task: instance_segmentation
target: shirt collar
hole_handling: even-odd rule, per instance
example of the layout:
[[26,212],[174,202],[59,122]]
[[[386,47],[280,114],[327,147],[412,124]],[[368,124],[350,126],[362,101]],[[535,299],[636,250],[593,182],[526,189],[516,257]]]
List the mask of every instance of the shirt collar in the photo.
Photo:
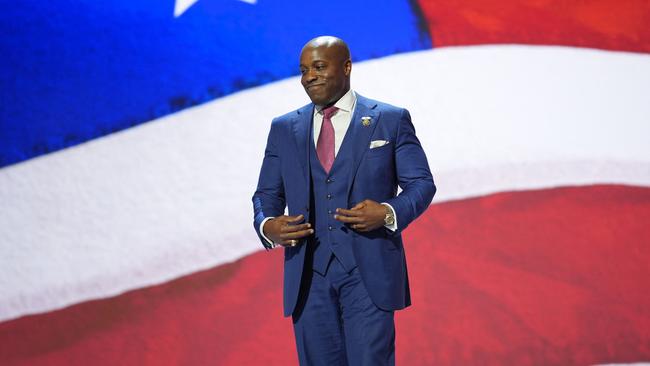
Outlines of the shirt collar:
[[[334,105],[336,107],[340,110],[346,111],[347,112],[351,112],[353,109],[357,99],[356,94],[351,88],[347,93],[342,96]],[[316,112],[322,114],[323,106],[316,106]]]

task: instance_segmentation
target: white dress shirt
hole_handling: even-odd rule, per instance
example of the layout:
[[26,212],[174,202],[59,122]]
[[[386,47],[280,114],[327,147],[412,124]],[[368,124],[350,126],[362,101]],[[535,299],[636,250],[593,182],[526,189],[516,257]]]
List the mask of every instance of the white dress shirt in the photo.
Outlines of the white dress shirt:
[[[356,94],[351,90],[350,90],[333,105],[339,109],[335,113],[331,118],[335,133],[335,156],[337,155],[351,121],[354,109],[356,105]],[[323,107],[318,105],[314,110],[313,121],[313,127],[314,145],[317,146],[317,144],[321,129],[324,115],[322,111]]]
[[[336,112],[331,118],[335,133],[335,158],[338,153],[351,121],[356,104],[357,97],[354,91],[350,90],[333,105],[339,109]],[[316,145],[319,137],[324,115],[322,111],[323,106],[315,106],[313,118],[313,127],[314,145]],[[264,234],[263,227],[268,220],[273,219],[273,217],[267,217],[262,222],[260,226],[260,232],[263,238],[275,248],[275,244]],[[394,225],[385,225],[386,228],[392,231],[397,230],[397,218],[393,207],[387,203],[381,203],[391,209],[395,218]]]

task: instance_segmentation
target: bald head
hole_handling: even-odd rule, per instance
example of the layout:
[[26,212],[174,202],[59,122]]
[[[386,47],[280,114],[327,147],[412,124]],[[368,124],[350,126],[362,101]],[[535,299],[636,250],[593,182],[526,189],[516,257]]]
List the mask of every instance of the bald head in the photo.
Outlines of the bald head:
[[315,38],[314,38],[308,42],[303,47],[302,52],[309,48],[314,48],[323,47],[331,49],[334,52],[344,61],[345,60],[350,59],[350,52],[348,46],[342,39],[332,36],[320,36]]
[[321,36],[311,40],[303,47],[300,58],[301,83],[313,103],[320,106],[328,106],[337,102],[350,88],[350,79],[351,67],[350,52],[346,43],[342,40],[336,37],[330,36]]

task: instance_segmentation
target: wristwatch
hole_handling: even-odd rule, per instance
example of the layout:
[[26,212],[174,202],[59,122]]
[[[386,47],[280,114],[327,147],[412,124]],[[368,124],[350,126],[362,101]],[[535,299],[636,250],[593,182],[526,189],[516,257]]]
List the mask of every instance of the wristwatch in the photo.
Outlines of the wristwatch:
[[385,205],[386,210],[386,214],[384,219],[384,223],[386,226],[390,226],[394,225],[395,221],[395,218],[393,210],[389,207],[390,206]]

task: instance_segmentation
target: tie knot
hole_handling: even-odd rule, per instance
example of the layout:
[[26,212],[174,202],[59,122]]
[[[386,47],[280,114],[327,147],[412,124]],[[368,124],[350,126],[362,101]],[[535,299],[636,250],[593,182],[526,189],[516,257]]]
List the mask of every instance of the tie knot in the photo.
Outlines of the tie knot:
[[325,108],[322,111],[324,115],[324,118],[330,119],[336,112],[338,109],[338,108],[334,106],[329,106],[331,107]]

